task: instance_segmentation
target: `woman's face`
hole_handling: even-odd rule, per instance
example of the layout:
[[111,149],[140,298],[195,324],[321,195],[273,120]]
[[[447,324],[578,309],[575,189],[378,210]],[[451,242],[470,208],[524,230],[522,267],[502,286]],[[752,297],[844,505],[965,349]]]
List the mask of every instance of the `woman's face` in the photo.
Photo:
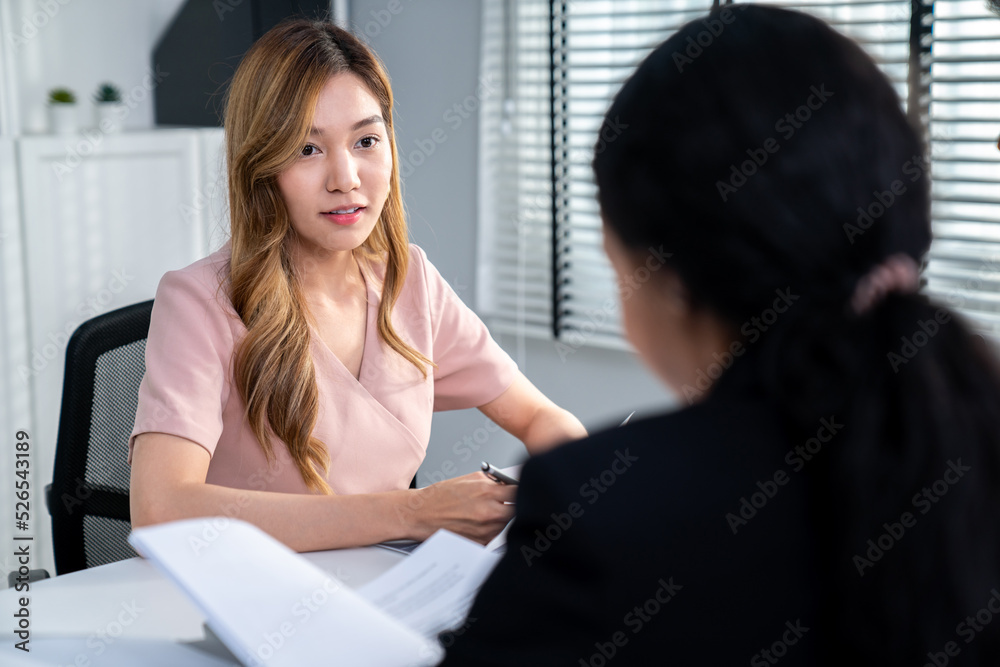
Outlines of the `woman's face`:
[[636,278],[643,264],[642,259],[634,250],[626,247],[610,227],[604,225],[603,241],[605,251],[615,272],[621,306],[623,328],[628,339],[646,365],[658,375],[668,386],[675,387],[676,381],[673,365],[665,357],[678,348],[678,314],[668,301],[663,298],[664,281],[655,278],[647,271],[644,275],[646,280],[641,283]]
[[664,263],[664,248],[650,248],[646,251],[626,247],[609,225],[604,225],[604,248],[616,273],[625,334],[644,363],[674,392],[692,402],[692,388],[697,388],[698,370],[710,369],[720,351],[725,351],[731,339],[728,329],[707,311],[692,308],[685,288],[676,273]]
[[388,194],[392,167],[392,155],[386,126],[377,100],[358,76],[352,73],[341,73],[330,78],[321,90],[316,106],[311,133],[295,162],[278,176],[277,183],[301,248],[308,251],[350,251],[360,246],[369,236],[377,223]]

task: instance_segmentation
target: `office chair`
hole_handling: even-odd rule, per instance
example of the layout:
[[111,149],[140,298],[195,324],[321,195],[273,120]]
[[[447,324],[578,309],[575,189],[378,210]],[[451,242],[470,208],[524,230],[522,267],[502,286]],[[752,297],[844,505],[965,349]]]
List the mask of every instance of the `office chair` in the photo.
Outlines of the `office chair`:
[[[129,467],[126,461],[127,442],[133,426],[140,382],[145,372],[144,352],[153,300],[113,311],[84,322],[74,333],[67,346],[65,375],[53,480],[45,496],[52,519],[54,551],[57,574],[64,574],[137,556],[127,540],[131,529],[129,499]],[[417,488],[415,475],[409,488]]]
[[129,467],[126,461],[128,439],[133,426],[140,382],[145,372],[144,354],[153,300],[118,309],[86,321],[77,328],[68,344],[53,480],[46,497],[52,523],[56,574],[64,574],[137,556],[127,541],[131,528],[129,501]]

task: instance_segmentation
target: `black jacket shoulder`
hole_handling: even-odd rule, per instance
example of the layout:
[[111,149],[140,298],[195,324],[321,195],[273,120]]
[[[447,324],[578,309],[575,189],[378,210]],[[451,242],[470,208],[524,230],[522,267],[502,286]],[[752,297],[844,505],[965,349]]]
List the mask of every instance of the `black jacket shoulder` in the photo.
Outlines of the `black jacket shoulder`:
[[613,660],[614,665],[687,664],[771,664],[779,656],[783,665],[813,663],[810,636],[815,610],[815,576],[809,564],[815,562],[803,479],[788,462],[796,444],[788,440],[774,411],[748,391],[730,391],[674,413],[637,421],[555,449],[525,463],[517,496],[517,517],[508,537],[508,551],[478,595],[466,625],[457,633],[441,637],[449,653],[443,665],[600,665]]

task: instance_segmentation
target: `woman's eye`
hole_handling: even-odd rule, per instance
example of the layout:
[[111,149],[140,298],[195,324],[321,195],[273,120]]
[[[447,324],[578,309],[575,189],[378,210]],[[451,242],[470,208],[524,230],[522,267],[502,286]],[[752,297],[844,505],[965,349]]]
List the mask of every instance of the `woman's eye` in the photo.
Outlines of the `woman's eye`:
[[317,147],[311,144],[306,144],[308,145],[304,146],[300,154],[304,156],[309,156],[314,154],[318,149]]
[[363,148],[373,148],[379,142],[379,138],[376,136],[366,136],[359,141]]

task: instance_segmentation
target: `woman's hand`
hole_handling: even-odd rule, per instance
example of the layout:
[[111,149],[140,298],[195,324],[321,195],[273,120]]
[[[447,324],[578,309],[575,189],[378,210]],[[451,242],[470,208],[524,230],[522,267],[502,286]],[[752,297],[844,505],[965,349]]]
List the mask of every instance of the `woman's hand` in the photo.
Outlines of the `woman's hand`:
[[470,474],[450,479],[419,489],[408,492],[409,496],[401,509],[415,539],[426,539],[441,527],[475,541],[484,544],[497,535],[511,519],[514,513],[513,503],[517,487],[495,483],[479,471]]

